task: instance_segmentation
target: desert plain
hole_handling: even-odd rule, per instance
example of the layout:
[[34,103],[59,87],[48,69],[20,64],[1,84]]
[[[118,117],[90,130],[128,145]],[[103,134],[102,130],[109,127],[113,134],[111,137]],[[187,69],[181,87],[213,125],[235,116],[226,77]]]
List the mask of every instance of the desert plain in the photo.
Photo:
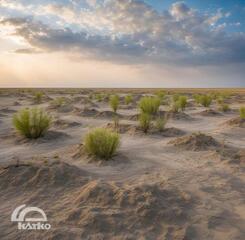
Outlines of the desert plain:
[[[159,132],[153,126],[146,134],[140,129],[138,121],[139,110],[138,103],[142,96],[155,96],[156,89],[1,89],[0,96],[0,239],[36,239],[133,240],[137,239],[154,240],[245,240],[245,120],[239,117],[239,108],[245,105],[245,89],[165,89],[164,103],[160,106],[158,114],[162,116],[169,114],[165,128]],[[84,137],[93,127],[102,127],[112,129],[120,134],[120,145],[116,154],[109,161],[95,160],[81,152]],[[12,124],[13,115],[21,109],[34,107],[42,108],[52,116],[52,125],[44,136],[35,140],[26,139],[18,134]],[[10,221],[11,214],[16,207],[23,204],[39,207],[44,210],[52,229],[35,231],[19,231],[15,222]],[[218,94],[229,91],[224,101],[229,105],[229,110],[222,112],[215,98],[209,107],[204,107],[194,101],[194,94]],[[187,105],[184,111],[174,112],[170,110],[171,100],[174,93],[188,96]],[[108,102],[110,94],[118,94],[120,101],[117,113],[112,111]],[[34,95],[38,91],[44,93],[39,103],[34,101]],[[124,97],[131,93],[133,101],[129,104],[125,104]],[[60,106],[51,103],[61,96],[64,100]],[[117,125],[113,124],[117,116]]]

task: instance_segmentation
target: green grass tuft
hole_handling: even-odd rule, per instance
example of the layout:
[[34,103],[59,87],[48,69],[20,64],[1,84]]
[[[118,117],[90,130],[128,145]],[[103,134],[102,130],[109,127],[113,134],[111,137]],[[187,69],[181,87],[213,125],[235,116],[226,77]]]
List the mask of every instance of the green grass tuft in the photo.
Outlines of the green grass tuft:
[[92,130],[85,136],[84,145],[85,151],[90,155],[103,159],[107,160],[111,158],[115,154],[118,147],[119,147],[120,139],[119,134],[108,129],[102,128],[96,128]]
[[185,110],[187,103],[187,97],[185,96],[181,96],[177,99],[179,100],[177,101],[179,105],[179,107],[183,112]]
[[132,95],[129,95],[125,96],[125,97],[124,101],[125,99],[125,104],[128,105],[131,103],[132,103],[133,100]]
[[155,121],[155,126],[160,132],[164,130],[165,127],[168,120],[168,116],[166,115],[163,117],[159,116]]
[[200,96],[200,101],[201,105],[205,107],[209,107],[211,105],[212,101],[212,97],[208,95],[204,95]]
[[226,104],[224,103],[220,105],[220,110],[224,112],[226,112],[230,110],[230,108],[228,104]]
[[240,115],[241,120],[242,119],[245,119],[245,107],[240,107],[239,111]]
[[152,118],[150,114],[146,113],[144,113],[142,112],[139,117],[139,122],[140,128],[144,131],[142,132],[147,133],[149,129],[151,124],[151,120]]
[[44,95],[43,92],[36,92],[34,95],[34,102],[38,104],[41,103]]
[[13,120],[13,124],[16,130],[22,135],[28,138],[31,138],[35,139],[40,137],[44,135],[49,128],[51,124],[51,117],[47,114],[41,109],[35,108],[31,108],[33,109],[24,109],[19,111],[18,113],[14,115]]
[[158,112],[161,102],[159,98],[157,97],[143,97],[140,99],[139,106],[139,107],[142,113],[151,114],[149,115],[156,114]]
[[51,103],[52,106],[56,107],[60,107],[66,104],[66,99],[63,97],[58,97],[54,99]]
[[110,97],[110,101],[109,102],[112,109],[116,114],[119,104],[119,97],[117,95],[113,95]]

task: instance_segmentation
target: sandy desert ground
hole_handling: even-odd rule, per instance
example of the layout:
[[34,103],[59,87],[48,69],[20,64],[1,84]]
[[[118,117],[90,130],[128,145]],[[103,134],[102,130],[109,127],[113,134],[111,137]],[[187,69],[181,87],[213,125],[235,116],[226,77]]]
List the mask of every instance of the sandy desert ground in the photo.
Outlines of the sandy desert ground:
[[[164,132],[150,131],[147,135],[139,130],[137,118],[138,113],[137,102],[143,94],[152,94],[154,90],[145,90],[113,89],[122,98],[118,112],[121,143],[117,155],[110,161],[92,161],[80,152],[83,136],[92,128],[96,126],[111,127],[113,115],[106,98],[101,101],[88,98],[93,92],[104,92],[111,93],[111,89],[64,89],[44,90],[45,96],[38,106],[47,110],[53,117],[53,125],[44,137],[36,140],[27,140],[17,134],[12,125],[13,114],[22,108],[35,106],[32,91],[17,89],[2,89],[0,95],[0,239],[64,239],[105,240],[112,239],[133,240],[137,239],[158,240],[245,240],[245,121],[239,118],[239,107],[245,105],[245,89],[231,89],[232,93],[226,100],[232,110],[221,113],[215,100],[208,110],[193,101],[193,93],[199,92],[205,93],[211,90],[181,90],[189,97],[186,111],[171,115]],[[10,221],[11,212],[18,206],[24,204],[40,207],[44,210],[52,227],[46,231],[18,231],[16,224]],[[53,99],[61,96],[67,98],[67,104],[61,107],[54,107],[50,104]],[[127,107],[123,102],[123,96],[129,92],[133,93],[134,101]],[[162,105],[160,111],[164,115],[168,109],[168,105]],[[170,97],[175,90],[171,90],[166,97]]]

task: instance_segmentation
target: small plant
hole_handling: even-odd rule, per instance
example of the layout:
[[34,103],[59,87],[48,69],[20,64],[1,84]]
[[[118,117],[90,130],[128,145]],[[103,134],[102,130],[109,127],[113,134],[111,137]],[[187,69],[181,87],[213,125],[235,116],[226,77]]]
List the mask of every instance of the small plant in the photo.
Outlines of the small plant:
[[177,102],[178,101],[180,96],[178,95],[180,94],[175,94],[172,96],[172,100],[175,102]]
[[224,104],[224,103],[220,105],[220,110],[224,112],[226,112],[230,110],[230,108],[228,104]]
[[155,126],[160,132],[163,131],[168,120],[168,116],[166,115],[163,117],[159,116],[156,120],[155,122]]
[[151,115],[147,113],[144,113],[142,112],[139,117],[139,122],[140,126],[144,133],[147,133],[150,127],[151,121]]
[[198,104],[202,103],[200,101],[201,95],[196,94],[196,95],[193,96],[196,103]]
[[41,103],[42,99],[44,95],[42,92],[36,92],[34,95],[34,102],[38,104]]
[[132,103],[133,100],[132,95],[129,95],[125,96],[125,104],[128,105],[131,103]]
[[112,95],[110,98],[110,105],[112,109],[114,112],[115,113],[116,113],[119,105],[119,97],[116,95]]
[[64,105],[65,105],[66,101],[67,100],[63,97],[58,97],[54,99],[51,103],[52,106],[56,107],[60,107]]
[[161,90],[157,92],[156,91],[156,95],[160,100],[162,104],[164,101],[164,97],[165,99],[166,92],[162,90]]
[[102,128],[96,128],[92,130],[85,136],[84,144],[84,148],[86,152],[90,155],[101,158],[107,160],[109,160],[115,154],[120,142],[119,134],[108,129]]
[[212,97],[208,95],[202,95],[200,98],[200,103],[205,107],[209,107],[211,105],[212,101]]
[[33,108],[31,109],[25,109],[21,110],[16,114],[14,115],[13,120],[13,124],[17,131],[22,135],[28,138],[32,138],[35,139],[40,137],[44,135],[49,128],[51,124],[51,117],[42,110],[37,108]]
[[187,103],[187,97],[185,96],[181,96],[178,98],[178,102],[177,100],[180,109],[183,111],[185,110]]
[[219,96],[216,101],[218,101],[216,102],[220,105],[224,104],[224,98],[221,96]]
[[179,101],[173,101],[171,107],[171,111],[175,113],[179,112],[180,108],[180,104]]
[[240,107],[239,111],[240,115],[241,120],[242,119],[245,119],[245,107]]
[[101,102],[102,101],[104,96],[102,95],[104,94],[97,94],[96,93],[95,98],[98,102]]
[[160,105],[160,99],[157,97],[143,97],[140,99],[139,106],[139,107],[142,113],[146,113],[150,115],[155,114],[158,112]]
[[118,129],[119,127],[119,117],[118,116],[114,116],[113,121],[114,125],[114,129]]

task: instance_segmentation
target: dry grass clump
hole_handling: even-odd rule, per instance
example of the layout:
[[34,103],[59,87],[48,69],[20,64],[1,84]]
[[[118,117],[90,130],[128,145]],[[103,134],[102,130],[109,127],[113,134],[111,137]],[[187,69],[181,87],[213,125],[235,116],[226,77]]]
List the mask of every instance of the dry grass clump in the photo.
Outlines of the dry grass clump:
[[245,119],[245,107],[240,107],[239,111],[240,115],[241,120],[242,119]]
[[115,112],[116,114],[119,104],[119,97],[117,95],[113,95],[110,97],[110,101],[109,102],[111,107],[114,113]]
[[111,129],[100,128],[96,128],[92,130],[85,136],[84,144],[84,148],[86,152],[90,155],[103,159],[108,160],[115,154],[119,146],[120,140],[119,134],[110,130]]
[[128,104],[132,103],[133,100],[132,95],[126,95],[124,100],[126,105],[130,105]]
[[51,124],[51,117],[47,114],[41,109],[35,108],[31,108],[33,109],[25,109],[21,110],[16,114],[14,115],[13,120],[13,124],[16,130],[22,135],[28,138],[36,139],[44,135],[49,128]]
[[142,113],[145,113],[150,115],[155,114],[158,112],[161,102],[159,98],[157,97],[143,97],[140,99],[139,106],[139,107]]

